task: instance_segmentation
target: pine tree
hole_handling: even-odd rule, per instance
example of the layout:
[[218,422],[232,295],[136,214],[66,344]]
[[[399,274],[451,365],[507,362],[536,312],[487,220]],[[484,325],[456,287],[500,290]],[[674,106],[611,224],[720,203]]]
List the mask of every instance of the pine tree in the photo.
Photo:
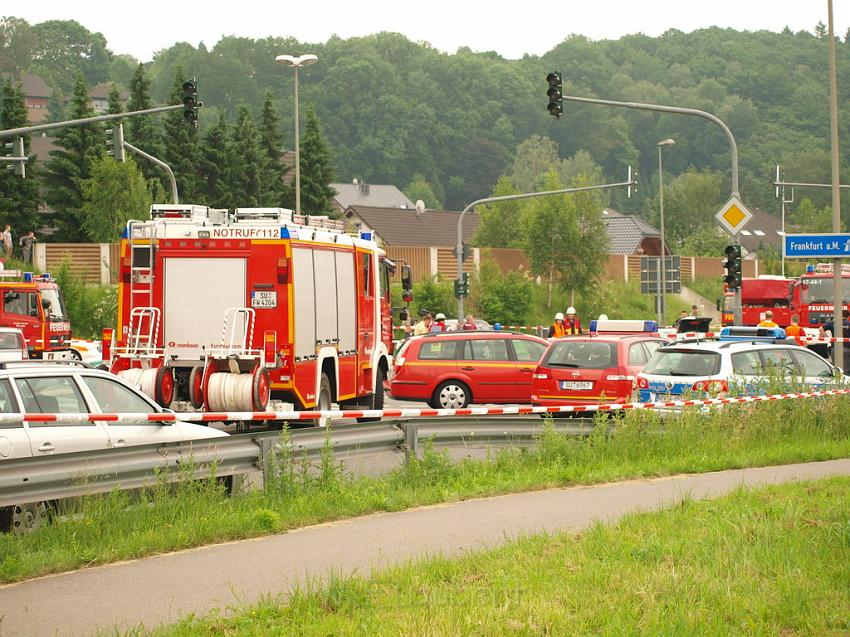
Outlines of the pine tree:
[[332,205],[332,200],[336,193],[329,185],[333,180],[333,175],[330,152],[321,132],[318,119],[312,106],[307,108],[305,131],[301,139],[300,159],[301,177],[301,192],[302,214],[324,214],[335,215],[335,211]]
[[224,208],[230,205],[231,198],[227,186],[225,173],[228,163],[228,125],[223,113],[219,119],[217,124],[210,128],[203,137],[199,155],[199,175],[200,179],[198,197],[198,202],[216,208]]
[[[112,83],[108,96],[108,114],[115,114],[122,113],[124,109],[122,104],[120,91],[115,83]],[[119,122],[122,120],[116,120]]]
[[265,160],[257,129],[247,107],[243,105],[238,108],[236,120],[230,135],[230,143],[227,150],[228,162],[224,173],[230,197],[230,207],[256,207],[260,205],[262,175],[264,170]]
[[[83,201],[81,186],[82,182],[90,177],[90,162],[103,153],[103,129],[100,125],[86,125],[60,129],[55,139],[57,149],[50,152],[51,158],[45,178],[45,190],[47,203],[55,210],[60,240],[71,242],[78,242],[84,239],[81,210]],[[69,116],[72,120],[94,116],[84,78],[79,74],[74,88]]]
[[[193,202],[198,199],[199,183],[197,165],[199,147],[197,128],[187,123],[182,110],[175,110],[166,114],[163,122],[164,132],[163,159],[173,170],[177,182],[180,201]],[[177,66],[169,104],[182,104],[182,86],[186,79],[181,66]]]
[[[161,139],[158,120],[154,115],[142,115],[130,118],[124,135],[128,142],[149,154],[159,158],[161,152]],[[144,110],[152,107],[150,96],[150,82],[145,73],[143,65],[140,63],[136,69],[130,83],[130,97],[127,107],[128,111]],[[146,179],[164,180],[162,170],[146,160],[140,160],[140,166]]]
[[827,39],[828,34],[826,25],[822,21],[818,21],[814,29],[816,37],[820,39]]
[[282,137],[279,127],[279,118],[274,108],[271,92],[267,90],[260,118],[259,131],[261,148],[266,159],[262,180],[263,192],[263,205],[274,207],[287,206],[291,201],[294,195],[290,188],[286,186],[283,180],[285,176],[290,169],[282,163],[283,149]]
[[[25,153],[30,157],[25,166],[26,177],[22,178],[14,173],[12,163],[7,163],[0,171],[0,227],[11,224],[14,232],[21,233],[39,229],[38,207],[39,199],[37,173],[34,156],[29,156],[30,144],[30,136],[24,136]],[[0,124],[1,129],[19,128],[27,125],[28,116],[23,92],[20,84],[8,78],[3,85]]]

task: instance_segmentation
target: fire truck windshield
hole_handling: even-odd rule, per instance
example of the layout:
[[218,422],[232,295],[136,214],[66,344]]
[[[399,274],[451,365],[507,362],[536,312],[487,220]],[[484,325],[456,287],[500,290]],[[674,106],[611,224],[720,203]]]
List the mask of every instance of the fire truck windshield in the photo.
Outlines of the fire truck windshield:
[[66,316],[64,308],[59,290],[47,288],[41,290],[42,302],[43,300],[46,315],[52,320],[63,320]]
[[[802,280],[801,293],[801,300],[803,304],[826,303],[832,303],[834,299],[834,281],[832,277],[824,277],[822,278],[807,278]],[[843,291],[843,303],[850,302],[850,279],[846,278],[842,279]]]

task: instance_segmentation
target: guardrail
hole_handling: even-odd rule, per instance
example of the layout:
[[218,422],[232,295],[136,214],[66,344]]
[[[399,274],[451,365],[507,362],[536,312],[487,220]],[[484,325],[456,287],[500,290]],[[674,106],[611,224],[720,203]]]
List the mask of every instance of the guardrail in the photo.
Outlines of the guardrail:
[[[201,478],[210,476],[213,468],[217,477],[236,476],[259,472],[266,478],[277,464],[274,459],[284,441],[280,432],[265,432],[210,439],[146,445],[0,461],[0,506],[64,499],[118,490],[129,490],[151,485],[157,478],[172,481],[189,477]],[[305,456],[309,461],[317,461],[326,445],[343,458],[366,456],[381,452],[405,453],[407,460],[418,454],[421,440],[430,439],[441,445],[473,445],[479,443],[516,446],[532,443],[543,431],[544,421],[536,417],[491,418],[435,418],[425,423],[405,419],[366,424],[344,424],[328,428],[295,429],[288,432],[290,455],[300,463]],[[576,435],[587,435],[593,428],[593,421],[574,419],[569,422],[555,422],[555,430]]]

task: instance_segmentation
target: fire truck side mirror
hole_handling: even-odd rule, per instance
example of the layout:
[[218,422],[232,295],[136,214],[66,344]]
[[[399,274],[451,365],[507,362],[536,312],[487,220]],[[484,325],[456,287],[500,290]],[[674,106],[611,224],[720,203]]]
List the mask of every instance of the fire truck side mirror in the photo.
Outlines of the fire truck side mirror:
[[401,275],[402,287],[404,291],[409,291],[412,289],[411,274],[411,269],[409,265],[402,265],[401,271]]

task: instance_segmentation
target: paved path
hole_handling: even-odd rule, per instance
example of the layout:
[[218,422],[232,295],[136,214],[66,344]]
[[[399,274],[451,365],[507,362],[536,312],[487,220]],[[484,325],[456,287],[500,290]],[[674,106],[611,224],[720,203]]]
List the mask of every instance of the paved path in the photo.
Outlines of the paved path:
[[577,530],[596,521],[613,521],[627,513],[669,506],[687,496],[697,499],[720,496],[741,485],[754,486],[837,475],[850,475],[850,459],[835,461],[729,471],[524,493],[422,508],[391,514],[380,514],[306,528],[274,536],[207,547],[129,562],[67,573],[0,587],[0,637],[89,634],[97,629],[126,628],[143,623],[149,627],[175,621],[190,612],[203,613],[218,608],[255,602],[266,593],[285,593],[297,584],[319,579],[330,572],[367,574],[372,570],[412,558],[436,554],[452,555],[497,545],[526,532]]

